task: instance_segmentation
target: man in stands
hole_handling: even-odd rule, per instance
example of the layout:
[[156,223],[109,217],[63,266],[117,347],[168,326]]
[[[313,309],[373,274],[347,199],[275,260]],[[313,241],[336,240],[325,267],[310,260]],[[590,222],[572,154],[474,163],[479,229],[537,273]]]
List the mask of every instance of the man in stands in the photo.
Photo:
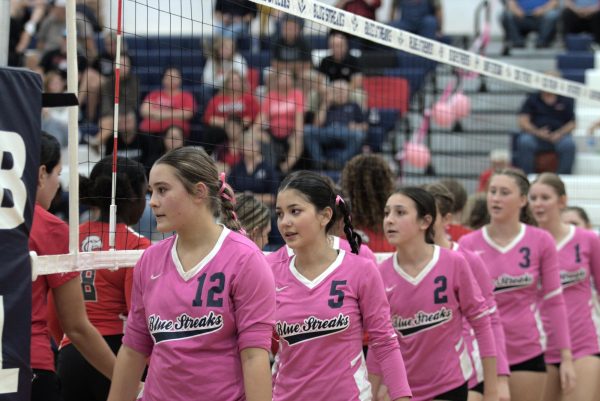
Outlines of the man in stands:
[[429,38],[433,39],[441,35],[442,19],[442,13],[441,2],[438,0],[394,0],[390,12],[390,24],[400,29],[404,30]]
[[548,92],[541,91],[532,94],[527,98],[522,107],[518,119],[521,132],[517,140],[517,155],[516,164],[527,174],[534,173],[535,157],[538,152],[553,151],[558,154],[558,174],[571,174],[575,156],[576,148],[571,133],[576,128],[574,109],[574,100]]
[[303,36],[300,21],[298,17],[287,14],[283,17],[282,25],[281,36],[274,44],[272,50],[273,59],[272,60],[272,66],[276,71],[291,70],[296,77],[302,76],[303,72],[311,68],[311,49],[308,43]]
[[600,44],[600,1],[596,0],[565,0],[565,5],[562,17],[564,35],[587,32],[592,34],[596,43]]
[[511,47],[521,48],[525,47],[525,35],[531,32],[537,32],[536,48],[545,48],[549,46],[555,35],[558,21],[560,13],[558,0],[506,0],[506,6],[501,18],[507,41],[505,52]]

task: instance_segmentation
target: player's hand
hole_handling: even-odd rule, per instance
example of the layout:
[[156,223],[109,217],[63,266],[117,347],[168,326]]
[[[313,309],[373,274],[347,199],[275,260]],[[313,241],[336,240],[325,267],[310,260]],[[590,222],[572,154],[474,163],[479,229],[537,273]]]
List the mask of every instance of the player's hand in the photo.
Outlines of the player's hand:
[[390,399],[387,386],[383,384],[381,384],[381,386],[379,388],[376,401],[391,401],[391,399]]
[[499,401],[510,401],[510,391],[509,387],[508,376],[499,376],[497,380],[498,380],[498,397]]
[[567,394],[571,393],[574,389],[576,384],[576,376],[574,366],[572,359],[561,360],[560,368],[560,372],[561,386],[563,394]]

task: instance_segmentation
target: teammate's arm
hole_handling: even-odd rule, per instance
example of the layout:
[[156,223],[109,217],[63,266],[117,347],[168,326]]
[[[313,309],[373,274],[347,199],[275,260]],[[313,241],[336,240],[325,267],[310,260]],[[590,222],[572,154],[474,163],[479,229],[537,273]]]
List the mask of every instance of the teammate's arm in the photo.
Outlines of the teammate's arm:
[[81,282],[79,276],[69,281],[58,287],[53,289],[54,298],[57,316],[65,334],[66,334],[77,349],[91,365],[105,376],[110,379],[112,375],[115,362],[115,357],[112,351],[106,342],[94,326],[89,321],[86,313],[81,286]]
[[247,401],[268,401],[272,400],[271,381],[268,352],[264,349],[258,348],[247,348],[240,351],[246,398]]
[[114,370],[114,375],[107,401],[131,401],[135,400],[138,394],[139,387],[139,383],[146,365],[146,356],[143,354],[125,345],[122,345],[118,354]]

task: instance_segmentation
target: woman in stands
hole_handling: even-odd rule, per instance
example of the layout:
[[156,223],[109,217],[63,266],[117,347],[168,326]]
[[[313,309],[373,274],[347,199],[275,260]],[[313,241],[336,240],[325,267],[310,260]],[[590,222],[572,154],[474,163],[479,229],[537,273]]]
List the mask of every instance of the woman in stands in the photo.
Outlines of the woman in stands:
[[[423,188],[405,187],[390,195],[384,210],[383,226],[388,242],[396,247],[396,252],[382,263],[379,267],[391,309],[392,324],[396,330],[405,361],[414,401],[444,400],[455,401],[466,401],[468,394],[468,381],[473,372],[468,348],[463,339],[463,319],[467,320],[475,333],[482,359],[485,385],[484,400],[498,400],[496,364],[496,348],[490,321],[490,304],[484,298],[468,263],[459,253],[434,245],[434,225],[437,215],[435,198]],[[380,381],[378,364],[374,362],[368,353],[369,373],[376,390]],[[384,377],[383,384],[389,385]]]
[[[294,252],[293,256],[271,261],[277,291],[276,331],[280,338],[280,348],[274,372],[274,400],[349,401],[370,400],[371,396],[362,346],[363,330],[370,335],[370,354],[380,365],[392,399],[407,401],[410,394],[397,339],[390,322],[389,309],[381,279],[373,262],[355,255],[359,252],[360,241],[350,222],[350,216],[343,201],[326,179],[314,172],[298,171],[287,176],[280,186],[276,201],[277,225],[287,244]],[[327,232],[339,217],[344,219],[344,231],[353,251],[334,250],[330,245]]]
[[[125,320],[131,305],[131,291],[133,276],[133,268],[123,268],[116,271],[104,269],[81,272],[83,294],[87,313],[90,320],[102,335],[116,355],[121,345]],[[145,249],[150,246],[150,241],[128,227],[136,224],[144,210],[147,185],[144,166],[135,161],[118,156],[117,161],[117,179],[116,188],[117,220],[115,242],[115,250],[134,250]],[[89,177],[80,177],[80,193],[81,203],[90,206],[95,219],[79,226],[81,252],[105,251],[109,249],[109,211],[111,200],[112,156],[103,159],[95,165]],[[86,362],[82,355],[73,345],[67,335],[62,342],[58,362],[58,373],[61,383],[64,401],[83,401],[106,400],[111,382]]]
[[[275,309],[275,289],[272,273],[261,252],[251,240],[237,232],[241,227],[234,211],[235,197],[223,174],[220,178],[214,162],[202,148],[182,147],[171,151],[160,158],[150,172],[149,186],[152,193],[150,204],[156,217],[158,232],[173,232],[177,234],[146,249],[134,270],[132,302],[122,346],[118,355],[109,401],[133,400],[148,357],[152,356],[143,392],[143,400],[187,401],[192,399],[270,401],[272,396],[268,351],[270,347]],[[216,223],[216,215],[223,224]]]
[[588,230],[565,223],[561,220],[561,210],[566,206],[567,196],[564,184],[556,174],[542,173],[533,183],[529,191],[529,203],[534,216],[539,226],[550,234],[554,240],[558,254],[560,275],[567,311],[568,323],[577,382],[575,389],[571,394],[561,394],[559,370],[561,363],[561,355],[555,350],[549,350],[546,355],[548,378],[546,382],[545,401],[575,400],[580,401],[591,401],[600,399],[598,379],[600,375],[600,329],[596,309],[597,301],[594,289],[600,288],[600,240],[596,234]]
[[247,72],[248,69],[246,60],[237,52],[234,39],[232,38],[224,38],[216,37],[213,41],[203,72],[203,83],[215,89],[221,88],[230,71],[235,70],[245,79],[248,77]]
[[527,198],[529,183],[526,176],[519,170],[508,168],[495,173],[491,178],[487,193],[487,205],[491,222],[480,229],[461,238],[460,245],[482,257],[494,283],[494,291],[505,334],[506,346],[511,375],[509,380],[511,401],[537,401],[541,399],[546,377],[546,365],[544,360],[543,333],[539,313],[543,316],[543,329],[548,336],[547,355],[560,355],[560,378],[563,391],[567,392],[573,389],[575,378],[567,322],[566,311],[560,281],[556,248],[554,241],[547,232],[527,224],[534,222],[528,209]]
[[393,173],[385,160],[378,155],[366,154],[353,157],[345,166],[342,171],[341,182],[343,193],[347,194],[352,204],[354,218],[353,223],[357,231],[361,234],[363,242],[374,252],[393,252],[396,248],[388,243],[384,235],[382,224],[383,218],[383,212],[386,202],[394,187],[394,178]]
[[[52,290],[57,317],[64,332],[87,361],[106,378],[111,379],[115,361],[115,357],[105,340],[88,319],[84,305],[79,272],[60,274],[52,274],[38,277],[32,284],[32,324],[31,347],[31,365],[33,372],[31,401],[57,401],[61,399],[59,382],[55,370],[54,356],[51,347],[47,318],[48,314],[48,291]],[[34,217],[29,240],[29,247],[39,255],[69,254],[69,238],[68,225],[47,211],[60,185],[59,178],[61,170],[61,152],[59,142],[49,134],[41,133],[41,154]]]

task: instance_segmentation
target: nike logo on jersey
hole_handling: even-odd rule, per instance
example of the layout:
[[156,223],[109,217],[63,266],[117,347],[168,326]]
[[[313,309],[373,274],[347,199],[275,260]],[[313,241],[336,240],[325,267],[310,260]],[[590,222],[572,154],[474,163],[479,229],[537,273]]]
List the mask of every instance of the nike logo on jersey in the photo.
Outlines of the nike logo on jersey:
[[496,293],[512,291],[521,289],[529,286],[533,284],[534,280],[532,275],[528,273],[521,275],[517,276],[513,276],[506,274],[500,276],[494,280],[494,292]]
[[278,335],[291,346],[321,337],[328,336],[346,330],[350,325],[350,317],[340,313],[338,316],[330,319],[322,319],[312,316],[305,319],[303,323],[291,323],[278,321],[276,324],[276,330]]
[[587,276],[587,272],[583,267],[577,270],[572,272],[565,271],[561,271],[560,274],[561,283],[562,287],[567,287],[572,286],[576,284],[585,280]]
[[150,276],[151,280],[154,280],[161,276],[162,273],[160,273],[155,275],[153,274]]
[[223,316],[210,311],[207,315],[199,317],[192,317],[185,313],[180,314],[175,320],[161,319],[159,315],[151,315],[148,319],[148,328],[154,340],[155,344],[165,341],[179,340],[208,334],[220,330],[223,326]]
[[429,330],[452,320],[452,310],[442,307],[441,309],[435,312],[431,313],[420,311],[411,317],[404,317],[397,315],[392,315],[392,324],[395,330],[404,337],[412,336],[422,331]]
[[388,287],[385,288],[385,291],[388,292],[388,293],[393,291],[396,286],[395,284],[394,286]]
[[280,292],[283,291],[289,287],[290,286],[284,286],[282,287],[276,287],[276,292]]

